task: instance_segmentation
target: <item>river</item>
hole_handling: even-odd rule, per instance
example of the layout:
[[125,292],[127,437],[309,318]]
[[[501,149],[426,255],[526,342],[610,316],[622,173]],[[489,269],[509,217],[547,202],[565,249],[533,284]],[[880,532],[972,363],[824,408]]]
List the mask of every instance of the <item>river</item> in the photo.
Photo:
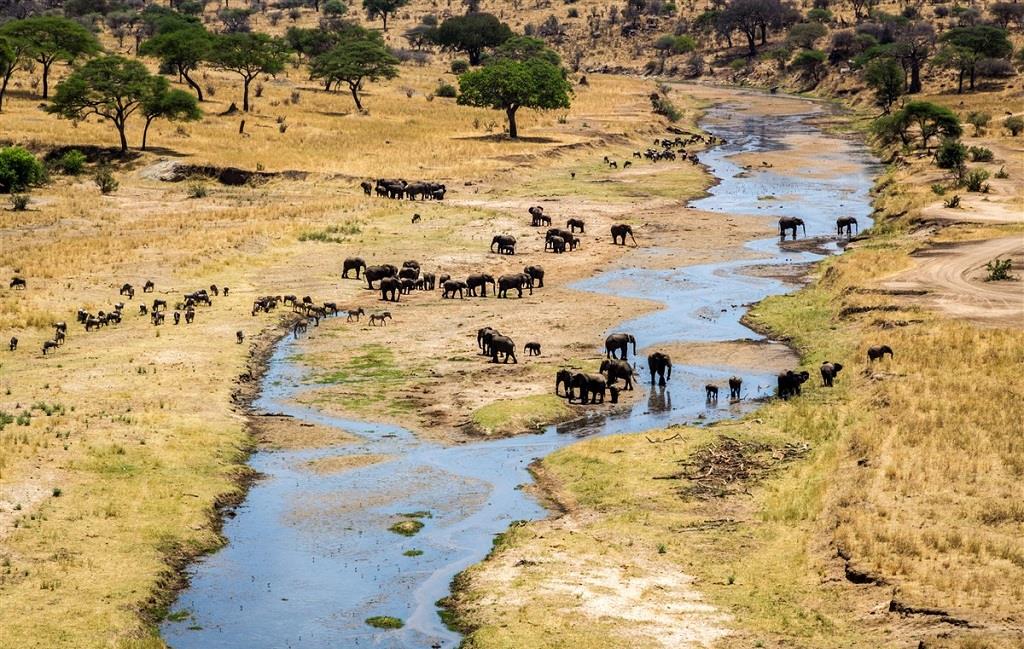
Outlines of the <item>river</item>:
[[[549,427],[541,434],[447,446],[421,440],[400,427],[336,418],[298,404],[295,396],[310,388],[304,367],[289,359],[296,353],[289,338],[276,347],[254,409],[285,414],[313,423],[341,427],[364,440],[356,445],[313,450],[258,452],[249,459],[253,469],[264,475],[223,528],[229,545],[189,568],[190,587],[179,595],[172,618],[161,626],[164,640],[175,649],[224,648],[454,647],[461,638],[439,619],[435,601],[447,595],[453,575],[484,558],[495,536],[515,520],[539,519],[547,513],[521,486],[532,481],[527,468],[532,461],[585,436],[641,432],[678,423],[708,422],[739,415],[755,405],[750,398],[769,395],[774,375],[744,372],[747,399],[738,406],[707,407],[701,387],[709,381],[723,382],[736,368],[675,366],[668,388],[653,388],[626,413],[570,425]],[[808,237],[833,235],[838,215],[857,216],[863,230],[870,225],[869,191],[875,169],[864,148],[818,131],[807,114],[765,117],[731,102],[709,109],[701,126],[728,141],[700,156],[719,182],[693,206],[735,217],[765,214],[765,208],[806,220]],[[794,289],[793,285],[749,272],[751,267],[816,261],[820,255],[784,251],[774,236],[747,244],[760,258],[663,270],[637,268],[605,272],[575,285],[578,290],[656,300],[665,306],[614,327],[634,334],[642,345],[761,338],[740,323],[746,304]],[[820,144],[812,155],[819,169],[854,163],[856,171],[837,177],[817,173],[778,175],[769,169],[747,172],[728,158],[737,153],[779,150],[795,134],[814,137]],[[326,476],[301,468],[308,460],[351,453],[386,454],[391,460]],[[398,513],[430,512],[420,533],[407,538],[386,530]],[[401,630],[380,630],[366,626],[365,618],[378,615],[394,616],[406,622]],[[766,205],[766,194],[787,198]]]

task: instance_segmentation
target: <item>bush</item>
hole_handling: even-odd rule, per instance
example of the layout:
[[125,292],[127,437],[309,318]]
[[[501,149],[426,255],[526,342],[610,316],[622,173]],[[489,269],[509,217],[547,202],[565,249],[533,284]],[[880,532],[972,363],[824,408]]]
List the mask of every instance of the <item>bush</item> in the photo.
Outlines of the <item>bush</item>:
[[26,190],[31,186],[40,184],[45,178],[45,171],[40,161],[28,151],[20,147],[7,147],[0,150],[0,193],[20,192]]
[[935,195],[941,196],[945,194],[946,188],[940,183],[933,183],[931,186],[931,190]]
[[1005,169],[1005,167],[1001,166],[999,170],[993,176],[998,179],[1009,179],[1009,173]]
[[976,111],[971,113],[967,116],[966,121],[975,127],[975,136],[983,134],[985,129],[991,120],[991,115],[980,111]]
[[983,192],[987,191],[987,184],[984,183],[989,177],[989,172],[982,169],[976,169],[967,173],[964,177],[964,184],[968,191],[973,192]]
[[208,189],[205,183],[200,180],[191,180],[186,187],[186,193],[189,198],[196,199],[205,198],[208,194]]
[[450,68],[452,73],[458,75],[463,74],[469,70],[469,64],[467,61],[460,59],[456,59],[451,62]]
[[26,194],[21,194],[13,193],[10,198],[11,200],[12,210],[17,211],[25,211],[27,208],[31,198]]
[[968,152],[972,161],[977,162],[989,162],[993,160],[994,156],[993,152],[989,149],[985,147],[971,146]]
[[57,165],[60,171],[65,175],[74,176],[81,174],[84,169],[87,160],[84,154],[74,149],[66,152],[58,161]]
[[103,195],[111,194],[117,190],[119,186],[119,183],[108,168],[102,168],[96,171],[94,178],[94,182],[100,190]]
[[1012,259],[1001,260],[997,258],[985,264],[988,275],[984,281],[1003,281],[1013,279],[1011,274],[1012,266]]
[[1004,127],[1009,130],[1012,136],[1018,136],[1024,129],[1024,117],[1016,116],[1010,116],[1005,119],[1003,123]]
[[960,195],[955,195],[944,201],[944,207],[951,209],[959,208],[961,200]]
[[347,9],[346,5],[338,0],[328,0],[324,5],[323,12],[328,16],[337,17],[346,13]]
[[457,90],[453,85],[445,82],[441,82],[436,89],[434,94],[439,97],[453,98],[457,96]]
[[814,8],[809,11],[807,15],[808,20],[818,23],[831,23],[834,17],[830,10],[821,8]]
[[976,73],[979,77],[988,78],[1005,78],[1014,76],[1015,72],[1013,65],[1009,60],[1000,58],[987,58],[978,62],[976,69]]
[[667,98],[656,93],[652,93],[650,97],[653,112],[666,117],[671,122],[676,122],[683,118],[682,112]]
[[823,37],[827,34],[827,28],[819,22],[811,22],[807,23],[798,23],[791,28],[787,39],[789,43],[804,49],[811,49],[816,41]]
[[947,169],[956,172],[958,177],[961,173],[968,155],[968,149],[960,141],[950,138],[946,138],[940,144],[935,155],[935,161],[937,166],[942,169]]

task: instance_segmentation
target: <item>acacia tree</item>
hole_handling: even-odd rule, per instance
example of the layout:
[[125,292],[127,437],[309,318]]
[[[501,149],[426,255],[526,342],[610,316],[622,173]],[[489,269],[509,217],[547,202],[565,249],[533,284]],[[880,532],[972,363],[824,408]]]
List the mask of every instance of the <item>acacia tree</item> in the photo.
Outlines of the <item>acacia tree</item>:
[[42,66],[42,98],[48,98],[48,82],[51,66],[59,60],[70,64],[81,57],[98,53],[101,49],[97,38],[78,22],[57,16],[34,16],[18,21],[13,21],[4,25],[3,34],[13,39],[23,42],[26,46],[25,50],[27,57],[36,61]]
[[1005,30],[988,25],[978,25],[966,27],[956,27],[945,33],[940,39],[943,46],[936,58],[937,64],[957,70],[959,74],[958,93],[963,93],[963,82],[966,74],[969,78],[969,90],[974,91],[978,64],[985,59],[1005,59],[1012,53],[1013,47],[1008,38]]
[[382,20],[383,26],[383,31],[387,31],[387,23],[389,15],[394,15],[399,9],[407,4],[409,0],[363,0],[363,6],[367,14],[368,18],[373,19],[378,17]]
[[283,70],[289,58],[289,48],[283,40],[260,33],[233,33],[218,35],[213,41],[209,61],[217,68],[233,72],[241,76],[243,81],[243,110],[247,112],[249,108],[249,92],[251,81],[261,74],[275,74]]
[[202,113],[197,104],[196,98],[183,90],[171,89],[168,82],[164,77],[157,76],[152,79],[149,93],[141,103],[141,111],[145,119],[141,143],[141,149],[146,151],[149,126],[155,119],[162,118],[171,121],[196,121],[202,117]]
[[664,72],[666,61],[670,55],[677,55],[691,52],[696,49],[696,43],[691,37],[684,35],[678,36],[667,34],[660,37],[653,43],[653,47],[659,52],[659,68],[660,72]]
[[927,148],[931,138],[937,135],[946,138],[959,138],[962,134],[962,128],[955,113],[943,106],[923,101],[913,101],[906,104],[900,112],[900,119],[908,125],[916,125],[919,130],[923,148]]
[[378,35],[366,32],[363,36],[344,39],[328,51],[315,57],[310,63],[310,73],[312,78],[322,80],[327,90],[333,85],[345,82],[348,86],[357,109],[363,111],[359,93],[363,81],[376,81],[382,79],[390,79],[398,76],[398,59],[389,52]]
[[767,28],[783,23],[785,13],[780,0],[731,0],[720,13],[718,18],[720,30],[729,32],[738,31],[742,33],[747,40],[749,56],[754,57],[757,52],[757,39],[759,35],[762,45],[767,44]]
[[[24,60],[28,45],[24,40],[14,37],[7,36],[0,26],[0,78],[0,111],[2,111],[8,84],[14,72]],[[6,23],[5,27],[15,23]]]
[[878,57],[870,62],[865,69],[865,82],[875,91],[876,103],[882,107],[884,113],[889,113],[893,104],[899,99],[905,88],[904,79],[905,75],[901,66],[893,59],[889,57]]
[[178,74],[195,92],[199,101],[204,100],[201,86],[191,77],[191,73],[197,69],[200,64],[210,56],[213,41],[211,35],[201,26],[189,26],[184,28],[158,34],[145,42],[139,50],[139,54],[158,57],[165,67],[177,70]]
[[445,50],[463,52],[468,56],[470,65],[480,65],[485,49],[499,46],[513,36],[511,28],[490,13],[472,13],[462,16],[458,16],[447,19],[435,30],[430,33],[430,40]]
[[[80,122],[93,114],[112,123],[118,132],[122,154],[128,151],[126,132],[127,122],[131,116],[148,105],[154,114],[147,123],[158,117],[181,118],[195,113],[179,107],[188,100],[195,109],[195,98],[181,90],[168,101],[167,95],[168,82],[164,77],[150,74],[141,62],[112,54],[90,60],[57,85],[55,96],[46,111],[59,117]],[[152,108],[164,101],[180,106],[172,111],[160,111]]]
[[505,111],[508,120],[509,136],[514,139],[518,137],[516,111],[522,107],[542,109],[569,108],[571,87],[560,67],[541,57],[533,57],[523,61],[505,58],[494,59],[478,70],[468,72],[460,77],[460,93],[457,99],[457,104],[491,108]]

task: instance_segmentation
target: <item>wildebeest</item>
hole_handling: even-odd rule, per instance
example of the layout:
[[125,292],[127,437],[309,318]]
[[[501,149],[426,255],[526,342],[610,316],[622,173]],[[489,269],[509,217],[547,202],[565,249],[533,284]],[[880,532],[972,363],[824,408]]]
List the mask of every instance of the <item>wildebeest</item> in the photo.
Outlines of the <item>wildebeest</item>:
[[151,307],[151,311],[155,313],[163,309],[164,311],[167,307],[166,300],[160,299],[154,299]]
[[149,293],[155,291],[155,285],[153,281],[147,280],[144,285],[143,290],[144,293]]
[[134,296],[135,291],[131,284],[126,283],[119,289],[119,295],[126,296],[131,300]]
[[9,342],[9,351],[13,352],[16,351],[18,344],[18,338],[12,336]]
[[195,317],[195,310],[192,308],[188,308],[185,312],[185,320],[186,324],[191,324]]
[[49,351],[58,349],[58,343],[53,340],[49,340],[44,342],[42,349],[42,352],[45,357]]
[[27,282],[24,278],[15,276],[11,279],[10,284],[11,289],[19,290],[23,290],[27,288]]
[[244,335],[243,331],[239,330],[237,331],[236,332],[236,342],[239,344],[243,343],[244,339]]

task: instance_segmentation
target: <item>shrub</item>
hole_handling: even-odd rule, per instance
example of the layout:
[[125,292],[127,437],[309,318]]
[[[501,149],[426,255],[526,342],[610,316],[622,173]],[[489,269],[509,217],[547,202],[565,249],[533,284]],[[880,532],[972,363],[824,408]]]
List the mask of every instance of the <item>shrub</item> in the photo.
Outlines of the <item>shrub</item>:
[[86,156],[76,149],[65,152],[58,161],[57,165],[59,169],[63,174],[71,176],[79,175],[84,170],[86,162]]
[[0,149],[0,193],[21,192],[44,181],[45,173],[43,166],[39,160],[28,151],[20,147],[9,147]]
[[1003,281],[1013,279],[1011,274],[1012,266],[1012,259],[1001,260],[997,258],[985,264],[988,275],[984,281]]
[[676,122],[683,118],[683,113],[667,98],[653,92],[650,96],[653,112],[666,117],[671,122]]
[[328,0],[324,5],[324,13],[329,16],[336,17],[343,15],[347,10],[346,5],[338,0]]
[[999,170],[993,176],[998,179],[1008,179],[1009,177],[1008,171],[1006,173],[1005,167],[1001,166]]
[[457,90],[453,85],[445,82],[441,82],[436,89],[434,94],[439,97],[453,98],[457,96]]
[[807,15],[808,20],[818,23],[831,23],[834,17],[830,10],[821,8],[814,8],[809,11]]
[[1015,72],[1013,65],[1009,60],[1000,58],[987,58],[977,62],[976,73],[979,77],[992,78],[1004,78],[1014,76]]
[[972,161],[977,162],[989,162],[993,160],[994,156],[993,152],[989,149],[985,147],[971,146],[969,150],[969,154]]
[[952,138],[946,138],[940,144],[935,155],[935,161],[937,166],[942,169],[946,169],[954,171],[959,178],[961,174],[968,155],[968,149],[959,141]]
[[811,49],[816,41],[823,37],[827,34],[827,28],[819,22],[811,22],[807,23],[798,23],[791,28],[787,39],[791,44],[804,49]]
[[967,116],[966,121],[975,127],[975,136],[983,134],[986,127],[989,123],[991,119],[991,115],[980,111],[976,111],[971,113]]
[[191,180],[186,186],[186,193],[189,198],[196,199],[205,198],[208,194],[208,189],[205,183],[200,180]]
[[960,195],[955,195],[944,201],[944,207],[951,209],[959,208],[961,200]]
[[988,186],[984,183],[989,177],[989,172],[982,169],[976,169],[967,173],[964,177],[963,183],[969,192],[985,192]]
[[931,186],[931,190],[935,195],[941,196],[945,194],[946,188],[940,183],[933,183]]
[[111,194],[119,188],[119,183],[108,168],[103,167],[97,170],[93,180],[103,195]]
[[1018,136],[1024,129],[1024,117],[1018,116],[1010,116],[1005,119],[1003,123],[1004,127],[1009,130],[1012,136]]
[[26,194],[12,193],[10,198],[13,211],[25,211],[27,208],[31,198]]
[[451,62],[450,68],[452,73],[458,75],[463,74],[469,70],[469,63],[465,60],[460,59],[456,59]]

